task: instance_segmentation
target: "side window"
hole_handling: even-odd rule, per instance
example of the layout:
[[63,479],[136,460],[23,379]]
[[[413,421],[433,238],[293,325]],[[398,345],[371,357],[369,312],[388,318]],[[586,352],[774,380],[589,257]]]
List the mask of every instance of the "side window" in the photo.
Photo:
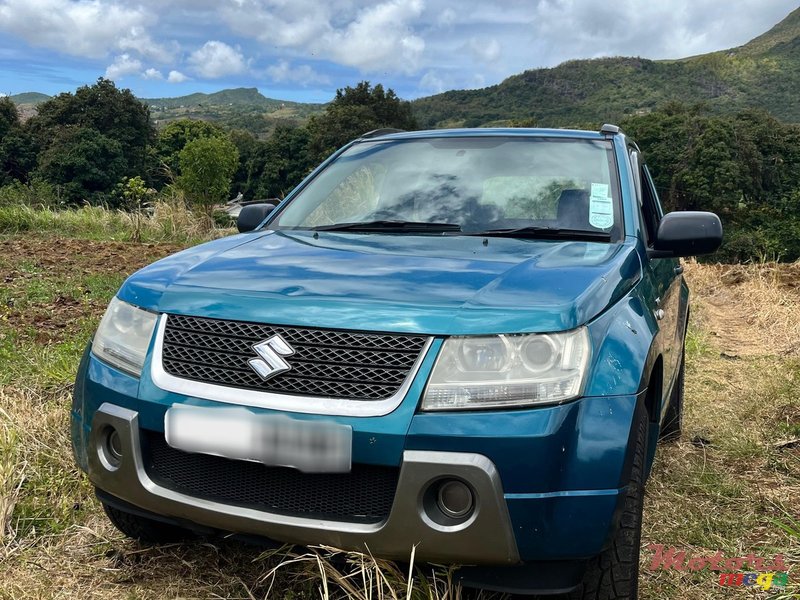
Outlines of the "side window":
[[663,208],[657,193],[654,182],[647,165],[643,165],[643,181],[646,182],[646,186],[650,189],[654,204],[660,219],[664,214]]
[[642,211],[647,232],[648,242],[648,246],[655,238],[663,212],[653,183],[646,165],[642,164],[640,176],[642,184]]

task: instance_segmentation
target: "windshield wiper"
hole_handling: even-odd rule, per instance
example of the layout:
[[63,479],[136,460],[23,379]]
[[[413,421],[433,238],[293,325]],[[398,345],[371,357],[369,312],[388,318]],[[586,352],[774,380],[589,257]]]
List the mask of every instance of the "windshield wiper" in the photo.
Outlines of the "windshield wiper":
[[578,241],[611,241],[611,232],[541,226],[528,226],[526,227],[499,229],[492,229],[479,232],[470,232],[468,235],[488,237],[511,237],[541,239],[570,239]]
[[386,231],[391,232],[456,232],[461,231],[461,225],[454,223],[420,222],[413,221],[393,220],[377,220],[373,221],[340,223],[320,226],[310,228],[315,231],[349,231],[372,232]]

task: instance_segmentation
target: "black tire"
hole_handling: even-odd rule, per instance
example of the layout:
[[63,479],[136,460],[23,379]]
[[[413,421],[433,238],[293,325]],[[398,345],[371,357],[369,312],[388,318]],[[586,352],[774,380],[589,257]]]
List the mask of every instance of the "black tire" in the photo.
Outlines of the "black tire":
[[177,542],[192,538],[193,534],[188,530],[172,524],[165,523],[127,512],[102,502],[103,508],[110,521],[117,529],[128,537],[135,539],[145,544],[160,544]]
[[582,584],[568,596],[569,600],[636,600],[638,596],[638,582],[642,516],[648,431],[648,420],[646,412],[641,408],[637,413],[631,442],[635,444],[630,478],[619,523],[610,546],[599,555],[590,560]]
[[663,424],[660,431],[659,441],[664,442],[673,442],[680,439],[682,431],[684,386],[685,353],[682,352],[680,365],[677,378],[674,385],[669,401]]

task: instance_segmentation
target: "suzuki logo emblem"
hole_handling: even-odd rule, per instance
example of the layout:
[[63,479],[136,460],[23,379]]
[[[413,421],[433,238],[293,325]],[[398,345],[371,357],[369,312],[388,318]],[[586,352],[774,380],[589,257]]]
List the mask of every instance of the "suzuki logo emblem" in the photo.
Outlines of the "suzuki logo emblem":
[[287,371],[291,370],[291,365],[282,358],[294,354],[294,350],[278,333],[268,339],[253,346],[253,350],[258,354],[260,358],[249,359],[248,364],[264,381],[274,376]]

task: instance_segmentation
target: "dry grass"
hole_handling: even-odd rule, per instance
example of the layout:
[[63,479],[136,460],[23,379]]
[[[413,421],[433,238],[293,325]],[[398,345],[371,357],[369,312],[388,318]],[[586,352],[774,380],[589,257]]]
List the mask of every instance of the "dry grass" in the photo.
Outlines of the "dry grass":
[[644,592],[650,597],[701,600],[724,597],[711,573],[646,572],[653,555],[646,547],[649,542],[691,550],[695,556],[708,556],[720,549],[728,556],[787,554],[787,562],[795,567],[787,594],[799,594],[800,538],[780,526],[800,523],[800,445],[781,446],[782,442],[800,437],[800,346],[797,342],[800,331],[800,265],[689,265],[685,271],[694,296],[688,343],[684,434],[681,442],[660,448],[648,486],[642,559]]
[[[730,556],[784,552],[793,568],[791,594],[798,594],[800,547],[800,445],[780,445],[800,435],[800,353],[799,340],[800,265],[769,265],[730,267],[688,264],[686,273],[694,293],[688,349],[685,434],[681,442],[660,448],[647,490],[641,597],[709,600],[744,593],[721,590],[712,573],[651,572],[646,568],[653,554],[645,547],[650,542],[692,550],[698,556],[722,550]],[[433,572],[414,569],[412,586],[408,582],[408,568],[355,553],[344,554],[328,548],[268,551],[228,540],[147,548],[125,539],[107,522],[86,481],[73,467],[68,436],[69,397],[67,375],[61,372],[47,379],[16,376],[0,390],[0,598],[270,598],[457,599],[463,595],[443,569]],[[36,257],[25,257],[38,269],[36,278],[63,277],[64,261],[58,261],[58,272],[45,269]],[[14,319],[3,321],[0,310],[0,340],[20,326]],[[13,360],[0,354],[0,371]],[[36,251],[28,242],[14,247]],[[31,286],[29,279],[19,278],[19,286]],[[42,308],[51,296],[42,292]],[[125,255],[122,245],[113,250]],[[31,299],[30,311],[39,306]]]

